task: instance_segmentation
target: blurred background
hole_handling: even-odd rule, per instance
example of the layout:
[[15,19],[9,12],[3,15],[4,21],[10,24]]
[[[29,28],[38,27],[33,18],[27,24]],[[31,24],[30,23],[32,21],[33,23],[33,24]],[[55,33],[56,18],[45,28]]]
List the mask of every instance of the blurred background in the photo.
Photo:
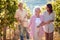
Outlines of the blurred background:
[[55,29],[54,34],[54,40],[60,40],[60,0],[0,0],[0,40],[15,40],[16,37],[16,40],[18,40],[18,36],[19,37],[17,32],[20,32],[18,30],[17,23],[16,19],[14,17],[15,13],[18,8],[18,3],[23,2],[24,6],[23,4],[24,9],[28,12],[28,21],[30,18],[33,14],[33,8],[36,6],[40,6],[42,12],[46,11],[45,10],[45,8],[46,4],[51,3],[53,7],[53,9],[56,13],[56,15],[54,25]]

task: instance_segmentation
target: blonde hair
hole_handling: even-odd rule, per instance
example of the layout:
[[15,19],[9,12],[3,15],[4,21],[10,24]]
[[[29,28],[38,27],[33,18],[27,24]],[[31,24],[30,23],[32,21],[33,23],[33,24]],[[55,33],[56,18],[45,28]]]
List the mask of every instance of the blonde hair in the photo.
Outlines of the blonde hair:
[[35,6],[33,10],[33,16],[35,14],[35,10],[38,9],[40,9],[40,6]]

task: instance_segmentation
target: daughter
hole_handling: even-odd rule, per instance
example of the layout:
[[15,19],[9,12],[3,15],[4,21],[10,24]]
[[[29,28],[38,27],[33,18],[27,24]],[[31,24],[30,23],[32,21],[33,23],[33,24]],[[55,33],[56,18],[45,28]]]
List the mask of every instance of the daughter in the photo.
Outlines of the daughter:
[[30,37],[34,38],[32,39],[35,40],[42,40],[42,36],[44,32],[43,29],[44,28],[40,26],[39,28],[39,24],[43,21],[43,17],[44,16],[40,15],[41,11],[39,7],[36,7],[34,10],[34,15],[31,17],[29,27],[30,29],[31,27],[30,32]]

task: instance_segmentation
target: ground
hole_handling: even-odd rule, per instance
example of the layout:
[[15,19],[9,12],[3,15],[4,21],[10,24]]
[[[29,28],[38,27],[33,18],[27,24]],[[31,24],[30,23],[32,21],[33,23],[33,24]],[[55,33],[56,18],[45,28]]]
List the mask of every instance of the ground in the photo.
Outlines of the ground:
[[[60,40],[60,34],[58,32],[54,32],[54,40]],[[43,37],[43,40],[45,40],[45,37]],[[26,40],[26,38],[24,39]],[[20,40],[19,38],[18,40]],[[30,40],[32,40],[31,38]],[[11,40],[11,39],[10,38],[10,40]]]

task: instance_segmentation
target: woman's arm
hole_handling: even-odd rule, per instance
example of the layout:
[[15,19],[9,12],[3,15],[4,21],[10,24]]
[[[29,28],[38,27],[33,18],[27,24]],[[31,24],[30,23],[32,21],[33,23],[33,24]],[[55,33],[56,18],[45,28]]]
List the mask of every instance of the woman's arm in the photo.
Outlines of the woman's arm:
[[46,24],[45,22],[41,22],[41,24],[37,27],[40,27]]
[[44,25],[48,24],[54,21],[55,20],[50,20],[46,22],[42,22],[38,27],[40,27]]
[[54,22],[54,20],[50,20],[44,23],[48,24],[52,22]]
[[32,23],[33,17],[31,17],[30,20],[28,27],[30,27]]
[[55,20],[50,20],[46,22],[43,22],[39,25],[42,26],[48,24],[54,21]]
[[[51,22],[54,22],[54,19],[55,19],[55,13],[53,13],[51,16],[52,18],[51,20],[48,20],[48,21],[44,22],[44,16],[43,16],[43,22],[40,24],[40,26],[46,25],[46,24],[50,24]],[[45,15],[45,14],[44,14]]]

